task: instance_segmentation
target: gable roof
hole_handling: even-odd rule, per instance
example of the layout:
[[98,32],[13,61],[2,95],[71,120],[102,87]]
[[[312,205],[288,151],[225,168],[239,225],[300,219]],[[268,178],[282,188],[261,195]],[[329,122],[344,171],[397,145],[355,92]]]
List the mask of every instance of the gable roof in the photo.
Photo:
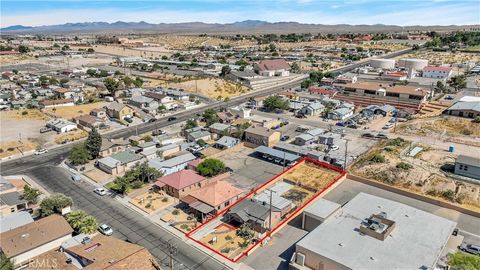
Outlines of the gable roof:
[[154,92],[148,91],[150,92],[145,92],[144,95],[146,97],[148,97],[158,101],[166,97],[167,95],[155,92]]
[[480,112],[480,101],[476,101],[478,102],[458,102],[447,109],[449,110],[471,110],[475,111]]
[[257,65],[258,70],[262,71],[271,70],[278,70],[283,69],[288,70],[291,68],[290,67],[287,62],[283,59],[269,59],[259,62]]
[[190,197],[191,196],[211,206],[215,207],[243,193],[243,190],[236,187],[226,181],[216,181],[206,185],[200,189],[197,190],[190,193]]
[[108,104],[107,104],[106,108],[110,110],[119,111],[121,111],[126,105],[122,103],[116,102],[112,102]]
[[167,185],[172,187],[176,189],[181,189],[189,186],[196,183],[203,181],[205,178],[194,171],[192,170],[182,170],[169,175],[158,178],[156,182],[155,181],[155,185],[160,186]]
[[[256,201],[251,199],[244,199],[232,207],[229,212],[230,215],[236,215],[244,222],[251,220],[255,222],[263,222],[269,217],[270,211],[269,205],[265,203]],[[272,211],[278,211],[280,210],[272,205]]]
[[64,236],[69,235],[73,232],[73,230],[68,223],[62,216],[55,214],[49,216],[0,234],[0,238],[2,239],[1,250],[5,253],[8,258],[14,257]]
[[149,166],[155,168],[159,170],[166,168],[170,168],[187,163],[191,161],[196,159],[196,158],[192,153],[188,152],[187,153],[165,160],[153,159],[148,161]]

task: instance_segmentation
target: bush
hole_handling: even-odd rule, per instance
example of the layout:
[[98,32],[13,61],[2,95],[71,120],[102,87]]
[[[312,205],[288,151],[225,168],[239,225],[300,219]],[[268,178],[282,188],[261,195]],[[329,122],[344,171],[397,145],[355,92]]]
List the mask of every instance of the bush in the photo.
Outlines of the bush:
[[412,165],[405,162],[401,162],[397,164],[396,167],[397,168],[404,170],[409,170],[413,168],[413,166]]
[[231,249],[230,247],[225,247],[220,250],[222,254],[223,253],[229,253]]
[[454,202],[455,196],[455,192],[452,190],[446,190],[448,191],[443,191],[441,194],[442,197],[450,201]]
[[385,146],[384,151],[389,152],[393,152],[394,150],[394,149],[390,147],[386,147]]
[[152,206],[151,203],[149,203],[145,205],[145,208],[150,208]]
[[142,187],[143,186],[143,182],[141,181],[135,181],[133,182],[132,182],[131,186],[133,189],[137,189]]
[[398,137],[396,138],[391,140],[388,144],[388,145],[395,146],[402,146],[406,141],[402,138]]
[[11,151],[9,152],[16,150],[14,149],[16,148],[11,147],[7,148],[7,151]]
[[180,211],[178,209],[174,209],[172,212],[172,215],[179,215]]
[[369,160],[375,163],[385,163],[386,161],[386,160],[384,156],[379,154],[376,154]]
[[187,230],[188,226],[187,224],[182,224],[180,227],[180,228],[185,230],[186,228]]
[[28,115],[28,112],[26,111],[22,111],[22,113],[20,114],[24,115]]
[[467,135],[468,136],[473,134],[473,131],[469,129],[466,128],[464,129],[460,132],[464,135]]
[[233,239],[232,238],[230,235],[227,235],[225,238],[225,240],[229,241]]
[[471,120],[475,123],[480,123],[480,116],[477,116],[477,118],[476,116],[474,120]]
[[467,254],[460,252],[456,252],[456,253],[448,255],[448,265],[452,267],[450,268],[453,270],[459,270],[476,269],[480,269],[480,256],[476,255]]
[[210,177],[215,176],[225,171],[226,168],[224,163],[220,160],[216,159],[206,159],[201,163],[199,164],[197,168],[197,172],[201,175],[206,177]]
[[164,202],[168,202],[168,198],[166,197],[164,197],[164,199],[163,197],[161,201]]

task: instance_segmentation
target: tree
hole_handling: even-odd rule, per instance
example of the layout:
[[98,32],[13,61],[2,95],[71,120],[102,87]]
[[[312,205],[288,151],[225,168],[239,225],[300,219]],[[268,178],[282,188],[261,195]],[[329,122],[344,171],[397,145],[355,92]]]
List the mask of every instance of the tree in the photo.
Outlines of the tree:
[[301,82],[301,88],[305,89],[310,87],[313,83],[311,79],[307,79]]
[[109,77],[110,78],[107,78],[103,81],[106,88],[110,93],[113,96],[115,96],[115,94],[118,89],[119,83],[118,81],[114,79]]
[[102,144],[102,138],[100,134],[94,126],[89,133],[85,145],[85,147],[89,154],[91,159],[95,159],[99,154]]
[[296,62],[292,64],[291,67],[291,71],[294,73],[298,73],[300,72],[300,68],[298,64],[298,62],[297,64]]
[[226,65],[222,67],[220,75],[222,77],[226,76],[226,75],[231,73],[231,69],[230,66]]
[[93,53],[96,51],[92,48],[88,48],[87,51],[89,53]]
[[186,122],[184,129],[190,129],[198,126],[197,121],[193,119],[188,119]]
[[136,77],[134,81],[133,80],[133,84],[137,87],[142,87],[144,82],[140,77]]
[[49,79],[49,84],[52,85],[57,85],[59,82],[57,79],[52,77],[52,78]]
[[0,252],[0,269],[3,270],[13,270],[14,268],[14,263],[9,259],[6,256],[3,252]]
[[448,265],[450,266],[452,270],[457,270],[480,269],[480,256],[476,255],[466,254],[461,252],[457,252],[453,254],[449,254],[448,259]]
[[215,176],[223,172],[225,172],[226,167],[224,163],[220,160],[210,158],[212,159],[206,159],[197,166],[197,172],[201,175],[206,177],[210,177]]
[[242,238],[247,241],[253,238],[254,236],[254,231],[250,228],[248,224],[244,223],[236,233],[237,235],[238,236]]
[[219,121],[219,119],[216,110],[212,109],[207,109],[203,114],[203,118],[207,125],[210,125]]
[[92,234],[96,232],[98,225],[96,219],[92,216],[87,214],[85,211],[81,210],[76,210],[71,212],[66,215],[66,220],[75,231],[79,233],[90,234]]
[[24,54],[29,52],[30,51],[28,47],[29,46],[23,45],[19,45],[18,50],[20,53]]
[[123,81],[126,87],[130,87],[134,82],[134,81],[131,77],[127,76],[126,75],[123,79]]
[[95,77],[97,72],[97,70],[93,69],[88,69],[86,72],[86,74],[90,76],[91,77]]
[[119,70],[117,70],[114,72],[114,76],[118,76],[122,74]]
[[24,188],[23,193],[21,196],[22,199],[26,200],[30,203],[36,204],[40,195],[42,194],[42,192],[35,188],[33,188],[28,185],[27,184]]
[[129,180],[125,177],[116,177],[114,181],[113,180],[114,186],[113,185],[111,189],[112,189],[120,193],[121,194],[126,194],[127,190],[128,191],[130,184]]
[[267,97],[264,101],[264,106],[267,110],[271,110],[270,111],[279,109],[280,110],[284,110],[288,109],[288,101],[283,99],[279,96],[278,95],[274,95],[274,96]]
[[449,85],[454,88],[457,93],[460,89],[467,87],[466,86],[466,76],[464,75],[456,75],[458,76],[453,76],[448,82]]
[[112,189],[120,193],[125,194],[131,187],[135,187],[136,184],[139,187],[141,187],[143,183],[151,182],[159,177],[163,175],[163,173],[149,166],[147,162],[137,164],[122,177],[116,177],[111,188]]
[[442,93],[445,89],[445,86],[442,81],[437,81],[436,85],[437,89],[439,89]]
[[91,156],[90,156],[89,152],[85,146],[84,144],[78,144],[73,147],[69,154],[69,158],[70,162],[74,165],[82,165],[86,163],[87,163]]
[[149,142],[153,141],[153,139],[151,135],[146,135],[142,138],[145,142]]
[[41,214],[43,216],[48,216],[52,214],[59,213],[61,213],[62,209],[66,207],[70,207],[74,204],[71,198],[66,196],[62,194],[56,193],[58,194],[53,194],[50,196],[42,200],[40,204]]
[[475,123],[480,123],[480,116],[478,116],[473,119],[475,120],[471,120]]

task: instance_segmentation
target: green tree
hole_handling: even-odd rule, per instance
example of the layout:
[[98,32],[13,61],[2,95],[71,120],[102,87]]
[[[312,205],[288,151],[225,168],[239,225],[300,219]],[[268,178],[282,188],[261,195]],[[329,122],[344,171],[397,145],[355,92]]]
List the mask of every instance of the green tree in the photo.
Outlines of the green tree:
[[480,256],[476,255],[466,254],[461,252],[457,252],[453,254],[449,254],[448,259],[448,264],[451,268],[449,269],[456,270],[469,270],[480,269]]
[[254,231],[250,228],[248,224],[244,223],[240,228],[241,229],[237,230],[236,235],[242,238],[247,241],[253,238],[255,234],[254,235]]
[[193,119],[188,119],[186,122],[184,129],[190,129],[198,126],[197,121]]
[[280,96],[276,95],[272,95],[274,96],[267,97],[264,101],[264,107],[268,110],[272,111],[273,110],[284,110],[288,109],[288,101],[283,99]]
[[91,157],[88,150],[87,149],[84,144],[78,144],[73,147],[69,154],[69,158],[70,162],[74,165],[82,165],[88,162],[88,161]]
[[89,134],[86,140],[85,147],[89,154],[91,159],[95,159],[99,154],[102,144],[102,138],[100,134],[94,126],[89,133]]
[[29,52],[31,50],[27,47],[29,46],[23,45],[19,45],[18,50],[20,53],[24,54]]
[[210,177],[215,176],[223,172],[225,172],[226,167],[224,163],[220,160],[211,158],[210,159],[206,159],[197,166],[197,172],[201,175],[206,177]]
[[220,76],[222,77],[226,76],[226,75],[231,73],[231,69],[230,66],[226,65],[224,65],[221,70]]
[[24,188],[23,193],[21,196],[22,199],[26,200],[30,203],[36,204],[40,195],[42,194],[42,192],[35,188],[33,188],[28,185],[27,184]]
[[117,91],[119,86],[119,82],[118,81],[114,79],[109,77],[110,78],[106,78],[103,82],[106,88],[110,93],[113,96],[115,96],[116,91]]
[[96,51],[92,48],[88,48],[87,51],[89,53],[93,53]]
[[114,76],[118,76],[122,74],[119,70],[117,70],[114,72]]
[[58,85],[59,83],[59,82],[55,77],[54,79],[53,77],[49,79],[49,84],[52,85]]
[[52,214],[59,213],[61,213],[62,209],[66,207],[70,207],[74,204],[71,198],[66,196],[62,194],[58,194],[53,194],[50,196],[42,200],[40,204],[40,211],[42,216],[48,216]]
[[295,73],[299,73],[300,71],[300,67],[297,62],[296,62],[292,64],[291,67],[290,66],[292,72]]
[[76,210],[71,212],[66,215],[66,219],[67,221],[74,230],[79,233],[90,234],[92,234],[96,232],[98,225],[97,221],[96,220],[94,216],[88,215],[85,211],[81,210]]
[[219,118],[217,114],[217,111],[213,109],[206,109],[202,116],[204,120],[207,124],[208,125],[210,125],[219,121]]
[[449,85],[454,88],[456,92],[457,92],[463,88],[467,87],[466,86],[466,76],[464,75],[459,75],[451,77],[449,81],[448,82]]
[[65,84],[69,82],[69,79],[65,78],[61,78],[63,79],[60,79],[59,83],[60,81],[60,84],[63,84],[61,85]]
[[145,142],[149,142],[153,141],[153,139],[151,135],[144,135],[146,136],[142,136],[144,137],[142,138]]
[[126,75],[123,79],[123,81],[126,87],[130,87],[134,82],[134,81],[131,77],[127,76]]
[[97,70],[93,69],[88,69],[86,72],[86,74],[90,76],[91,77],[95,77],[97,72]]
[[471,120],[475,123],[480,123],[480,116],[478,116],[473,119],[475,120]]
[[133,80],[133,84],[137,87],[142,87],[144,82],[140,77],[136,77],[134,81]]
[[0,269],[3,270],[13,270],[14,268],[14,263],[9,259],[6,256],[3,252],[0,252]]
[[301,82],[301,88],[305,89],[310,87],[313,83],[311,79],[307,79]]
[[118,192],[121,194],[126,194],[130,186],[130,181],[125,177],[116,177],[114,181],[113,180],[114,186],[113,186],[110,188],[117,192]]

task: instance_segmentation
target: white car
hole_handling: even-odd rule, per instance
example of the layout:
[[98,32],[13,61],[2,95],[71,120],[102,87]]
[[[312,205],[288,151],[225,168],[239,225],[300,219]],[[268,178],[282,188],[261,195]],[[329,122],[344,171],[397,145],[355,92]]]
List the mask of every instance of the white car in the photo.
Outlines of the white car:
[[335,151],[339,149],[339,146],[335,145],[331,145],[333,146],[330,146],[330,151]]
[[97,195],[103,196],[107,194],[108,193],[106,189],[99,187],[100,188],[95,188],[94,191],[94,193],[99,194]]
[[34,152],[36,153],[33,154],[37,155],[40,155],[48,152],[48,150],[46,149],[40,149]]
[[111,227],[106,224],[103,224],[99,226],[99,231],[103,234],[109,236],[113,234],[113,231]]
[[388,123],[381,128],[383,129],[389,129],[393,127],[395,125],[392,123]]

